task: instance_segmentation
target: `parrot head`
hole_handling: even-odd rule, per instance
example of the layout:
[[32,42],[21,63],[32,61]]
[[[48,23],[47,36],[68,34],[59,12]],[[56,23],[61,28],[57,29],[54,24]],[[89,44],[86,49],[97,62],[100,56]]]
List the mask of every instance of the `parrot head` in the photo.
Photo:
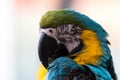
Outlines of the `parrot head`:
[[[45,14],[42,17],[40,23],[40,37],[38,51],[40,60],[46,69],[50,63],[57,58],[65,56],[68,56],[72,58],[76,57],[74,56],[79,54],[82,58],[80,59],[82,60],[83,58],[86,62],[90,63],[90,62],[84,59],[86,57],[89,55],[93,54],[95,51],[98,52],[94,54],[95,55],[90,58],[95,58],[99,59],[98,58],[103,55],[102,54],[100,44],[101,40],[102,42],[106,42],[107,41],[105,37],[107,36],[107,32],[97,23],[85,15],[82,14],[73,10],[63,9],[64,10],[59,10],[49,11]],[[88,54],[87,53],[91,48],[95,48],[94,49],[90,50],[94,52],[92,52]],[[86,52],[86,55],[82,54]],[[81,63],[82,64],[83,62],[81,61]],[[94,47],[89,47],[92,46]],[[95,49],[98,48],[100,49]],[[97,45],[94,45],[95,44]],[[97,54],[98,53],[100,54]],[[77,59],[76,60],[77,62]]]

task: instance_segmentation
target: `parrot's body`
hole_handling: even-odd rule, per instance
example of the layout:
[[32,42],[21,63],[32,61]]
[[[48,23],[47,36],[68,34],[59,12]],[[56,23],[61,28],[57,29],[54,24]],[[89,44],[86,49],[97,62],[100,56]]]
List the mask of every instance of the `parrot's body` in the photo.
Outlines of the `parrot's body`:
[[[114,69],[112,58],[110,51],[108,46],[109,42],[106,38],[107,36],[107,32],[98,24],[86,16],[72,10],[68,10],[64,9],[66,10],[60,10],[50,11],[45,14],[42,18],[40,23],[41,31],[41,36],[39,44],[39,48],[38,50],[40,59],[43,65],[46,69],[43,69],[43,74],[41,70],[41,72],[39,72],[38,77],[42,78],[40,80],[87,80],[117,80],[117,78]],[[44,77],[43,75],[44,73]]]

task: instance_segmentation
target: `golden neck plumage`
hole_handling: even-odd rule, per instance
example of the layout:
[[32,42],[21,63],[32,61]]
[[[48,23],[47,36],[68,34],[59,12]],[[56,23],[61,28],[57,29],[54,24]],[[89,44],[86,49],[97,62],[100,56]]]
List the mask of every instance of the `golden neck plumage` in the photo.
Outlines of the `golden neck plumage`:
[[99,62],[99,58],[103,55],[102,50],[100,44],[100,42],[97,38],[97,36],[95,32],[88,30],[83,30],[82,34],[80,36],[81,39],[83,40],[84,46],[83,50],[76,54],[71,55],[74,56],[75,56],[74,61],[79,64],[81,65],[86,64],[93,64],[93,65],[98,63]]

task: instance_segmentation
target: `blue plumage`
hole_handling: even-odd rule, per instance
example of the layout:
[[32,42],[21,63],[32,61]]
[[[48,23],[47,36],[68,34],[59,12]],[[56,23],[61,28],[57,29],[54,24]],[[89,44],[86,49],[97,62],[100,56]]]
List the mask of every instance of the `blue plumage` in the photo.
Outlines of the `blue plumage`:
[[112,80],[111,75],[109,73],[105,68],[96,66],[87,65],[85,65],[89,67],[91,71],[95,74],[96,78],[96,80]]
[[[75,63],[72,59],[64,57],[61,57],[52,62],[52,64],[50,64],[48,68],[48,72],[47,75],[46,80],[68,80],[64,78],[68,75],[68,72],[69,74],[72,70],[76,69],[80,69],[79,70],[85,71],[84,67],[81,66]],[[73,77],[75,78],[70,80],[78,80],[77,75]],[[68,77],[70,77],[69,75]]]
[[[97,23],[96,22],[85,15],[72,10],[68,10],[64,9],[66,10],[60,10],[50,11],[45,14],[42,18],[40,23],[41,31],[43,31],[44,34],[40,41],[39,52],[39,56],[42,63],[47,69],[48,70],[46,78],[46,80],[113,80],[117,80],[116,73],[115,75],[114,67],[111,54],[110,55],[110,50],[108,46],[109,42],[108,41],[106,38],[108,36],[107,32],[103,29],[101,25]],[[81,58],[81,54],[83,54],[82,56]],[[88,55],[83,55],[86,54]]]
[[[93,80],[91,79],[98,80],[112,80],[112,79],[109,73],[105,68],[96,66],[88,65],[82,65],[82,66],[75,63],[72,59],[64,57],[61,57],[59,58],[54,61],[53,62],[53,63],[49,65],[48,70],[49,70],[46,77],[46,80],[67,80],[66,76],[73,70],[76,69],[78,69],[78,72],[74,73],[75,74],[73,75],[71,74],[72,75],[67,77],[71,77],[74,76],[73,78],[69,79],[72,80],[80,80],[78,79],[83,80]],[[86,75],[82,73],[88,71],[90,72],[91,70],[91,74]],[[88,77],[88,76],[90,77],[85,79],[84,77]],[[92,74],[93,72],[94,74],[94,75]],[[79,76],[82,75],[82,77]],[[75,77],[74,75],[75,75],[76,75]],[[78,73],[80,74],[77,74]]]

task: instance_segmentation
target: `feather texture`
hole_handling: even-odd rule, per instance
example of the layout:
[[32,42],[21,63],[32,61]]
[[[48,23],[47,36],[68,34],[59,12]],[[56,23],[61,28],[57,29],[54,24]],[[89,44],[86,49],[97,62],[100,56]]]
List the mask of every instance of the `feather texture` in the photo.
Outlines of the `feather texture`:
[[49,65],[48,70],[47,77],[46,75],[46,80],[96,80],[94,75],[88,68],[84,68],[84,67],[79,65],[75,63],[72,59],[64,57],[61,57],[59,58],[54,61],[53,62],[53,63]]
[[[52,37],[51,34],[48,35],[55,39],[57,43],[58,42],[64,44],[70,53],[75,48],[76,48],[75,44],[77,43],[77,47],[80,43],[79,41],[82,41],[82,46],[79,51],[77,48],[77,52],[73,53],[63,57],[61,56],[57,56],[53,62],[49,65],[47,74],[46,79],[47,80],[117,80],[117,77],[114,68],[114,66],[110,50],[108,46],[109,42],[106,38],[108,36],[107,32],[103,29],[101,25],[97,23],[96,22],[85,15],[80,13],[73,10],[64,9],[62,10],[56,10],[47,12],[46,14],[42,16],[40,24],[40,28],[46,30],[52,29],[54,30],[50,32],[54,33],[55,31],[55,36],[58,32],[60,35],[56,36],[53,37],[53,34],[52,35]],[[74,32],[75,34],[74,29],[72,32],[73,24],[79,31],[76,38],[80,40],[77,42],[75,42],[76,40],[73,34]],[[67,43],[68,41],[73,43],[70,44],[74,46],[69,46],[68,43]],[[64,34],[64,35],[61,33],[69,33],[71,34]],[[62,54],[60,51],[56,53],[58,55],[57,53]],[[47,32],[46,34],[48,34]],[[72,33],[72,37],[71,35]],[[67,37],[65,36],[67,35]],[[66,46],[67,44],[68,46]]]

